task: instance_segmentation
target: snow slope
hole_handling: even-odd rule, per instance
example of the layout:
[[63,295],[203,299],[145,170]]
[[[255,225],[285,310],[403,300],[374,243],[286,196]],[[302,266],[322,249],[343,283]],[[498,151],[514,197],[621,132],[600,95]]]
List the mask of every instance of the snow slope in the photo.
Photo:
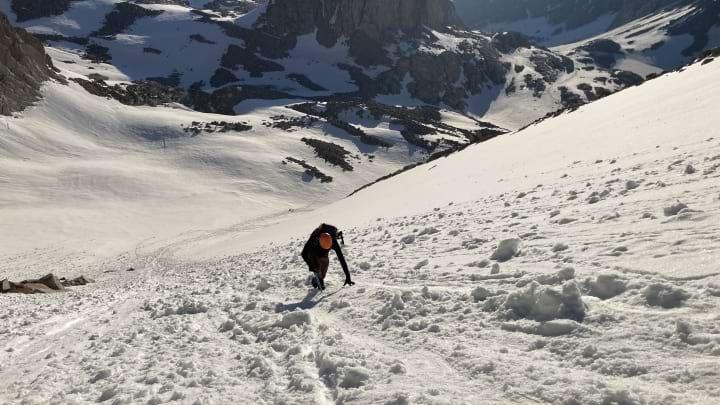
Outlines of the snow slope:
[[[720,61],[675,72],[559,117],[407,172],[318,210],[248,221],[206,232],[196,227],[182,211],[185,234],[171,237],[172,228],[154,238],[136,235],[126,253],[95,260],[75,251],[9,252],[0,262],[0,272],[16,280],[51,270],[62,275],[86,274],[97,278],[97,283],[52,296],[2,296],[1,332],[0,402],[7,403],[367,403],[403,404],[414,403],[710,404],[720,399],[720,249],[720,150],[718,104]],[[306,292],[306,270],[297,255],[305,234],[324,219],[346,230],[347,253],[357,286],[343,288],[334,262],[327,293]],[[151,184],[161,194],[196,182],[181,172],[171,184]],[[224,208],[220,192],[209,192],[204,208],[215,213]],[[41,188],[8,178],[16,196]],[[102,147],[77,138],[78,145],[99,154]],[[78,203],[57,198],[58,209],[68,209]],[[141,217],[161,228],[166,218]],[[138,164],[121,166],[131,174],[144,169]],[[52,235],[39,233],[31,237],[39,244]],[[136,151],[128,150],[125,157],[142,163]],[[88,182],[92,189],[105,190],[105,182]],[[168,199],[167,207],[177,208],[176,199]],[[14,165],[43,165],[32,160]],[[25,236],[17,225],[14,238]]]
[[[302,128],[283,130],[269,126],[280,116],[290,119],[306,116],[284,106],[295,100],[281,100],[274,102],[245,102],[236,108],[241,115],[233,117],[197,113],[182,107],[131,107],[90,95],[75,84],[50,83],[44,87],[44,100],[18,117],[0,117],[0,183],[5,191],[0,195],[1,257],[14,253],[59,247],[70,251],[101,255],[114,255],[149,237],[161,235],[169,237],[188,229],[209,229],[270,214],[279,215],[343,197],[359,187],[411,163],[425,161],[427,153],[406,142],[400,134],[400,129],[381,120],[358,125],[368,133],[393,144],[392,148],[380,148],[365,144],[341,130],[321,122]],[[345,148],[351,155],[352,173],[326,162],[303,142],[302,137],[330,141]],[[243,132],[187,132],[194,122],[205,124],[213,121],[242,122],[253,127]],[[328,184],[311,177],[297,164],[287,161],[288,156],[305,161],[335,179]],[[476,123],[466,119],[465,125],[472,128]]]

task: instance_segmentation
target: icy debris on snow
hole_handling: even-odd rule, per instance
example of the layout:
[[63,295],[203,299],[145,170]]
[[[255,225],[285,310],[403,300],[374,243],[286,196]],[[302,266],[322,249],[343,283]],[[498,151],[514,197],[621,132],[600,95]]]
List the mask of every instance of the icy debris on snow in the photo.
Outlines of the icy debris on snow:
[[172,304],[161,301],[158,301],[156,305],[160,308],[153,308],[151,304],[146,304],[145,310],[152,310],[151,317],[156,318],[175,315],[191,315],[208,312],[209,308],[203,303],[193,299],[184,299],[181,305],[176,307]]
[[620,278],[620,276],[616,274],[599,274],[595,280],[589,279],[585,281],[585,289],[588,295],[599,298],[604,300],[612,298],[626,292],[626,282]]
[[410,234],[400,239],[400,242],[407,245],[412,244],[415,242],[415,238],[416,238],[414,234]]
[[366,385],[370,378],[370,374],[368,370],[364,368],[360,367],[343,367],[340,371],[341,378],[340,381],[339,386],[343,388],[358,388],[362,386]]
[[308,325],[312,323],[312,317],[310,311],[300,310],[285,314],[280,320],[275,323],[275,326],[282,328],[287,329],[293,326],[297,326]]
[[648,305],[655,306],[659,306],[668,309],[675,308],[680,306],[691,296],[685,290],[666,284],[656,283],[647,286],[642,292],[642,295]]
[[568,281],[562,287],[562,291],[549,287],[544,287],[534,280],[530,285],[525,288],[509,293],[503,305],[504,313],[507,318],[514,319],[524,318],[539,321],[549,321],[555,319],[570,319],[582,321],[585,315],[585,307],[579,290],[575,281]]
[[500,273],[500,266],[498,263],[494,263],[491,268],[491,275],[495,275]]
[[513,238],[509,239],[503,240],[498,244],[498,246],[495,251],[489,259],[494,260],[501,262],[509,261],[514,257],[519,256],[521,249],[521,240],[517,238]]
[[685,204],[680,202],[677,202],[677,203],[664,208],[663,209],[664,214],[666,217],[675,216],[681,211],[688,208],[689,207]]
[[543,285],[551,285],[560,284],[575,278],[575,269],[571,267],[566,267],[553,274],[543,274],[536,277],[534,280]]
[[560,225],[566,225],[577,221],[577,219],[573,218],[566,217],[559,219],[557,223]]

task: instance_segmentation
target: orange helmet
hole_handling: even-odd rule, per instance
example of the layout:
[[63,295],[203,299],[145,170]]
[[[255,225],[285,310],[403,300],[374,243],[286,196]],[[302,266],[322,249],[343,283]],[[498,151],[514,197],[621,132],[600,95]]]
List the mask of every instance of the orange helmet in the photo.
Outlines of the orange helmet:
[[321,248],[325,250],[328,250],[332,248],[333,244],[333,240],[332,236],[328,233],[322,233],[319,237],[319,243]]

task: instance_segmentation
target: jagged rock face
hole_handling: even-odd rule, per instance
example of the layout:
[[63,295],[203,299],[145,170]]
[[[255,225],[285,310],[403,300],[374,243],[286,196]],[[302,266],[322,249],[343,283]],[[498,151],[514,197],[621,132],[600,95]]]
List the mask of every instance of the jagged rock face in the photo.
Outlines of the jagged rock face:
[[39,86],[52,75],[51,62],[45,52],[41,42],[24,30],[12,27],[4,14],[0,13],[0,115],[8,115],[14,112],[19,111],[31,104],[37,99]]
[[414,33],[426,27],[442,31],[448,26],[459,25],[460,21],[455,12],[454,6],[450,0],[275,0],[268,5],[266,14],[262,22],[267,30],[280,34],[307,34],[319,28],[319,37],[323,37],[328,45],[332,45],[340,36],[351,37],[359,30],[374,40],[380,40],[399,31],[406,33]]

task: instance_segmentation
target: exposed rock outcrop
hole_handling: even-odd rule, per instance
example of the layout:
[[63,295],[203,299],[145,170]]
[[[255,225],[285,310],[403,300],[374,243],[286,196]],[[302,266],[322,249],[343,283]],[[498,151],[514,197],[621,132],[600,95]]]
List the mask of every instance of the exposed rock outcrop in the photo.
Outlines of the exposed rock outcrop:
[[22,29],[12,27],[4,14],[0,13],[0,115],[8,115],[14,112],[19,111],[36,101],[39,96],[38,90],[43,82],[54,75],[52,63],[46,54],[40,41]]

